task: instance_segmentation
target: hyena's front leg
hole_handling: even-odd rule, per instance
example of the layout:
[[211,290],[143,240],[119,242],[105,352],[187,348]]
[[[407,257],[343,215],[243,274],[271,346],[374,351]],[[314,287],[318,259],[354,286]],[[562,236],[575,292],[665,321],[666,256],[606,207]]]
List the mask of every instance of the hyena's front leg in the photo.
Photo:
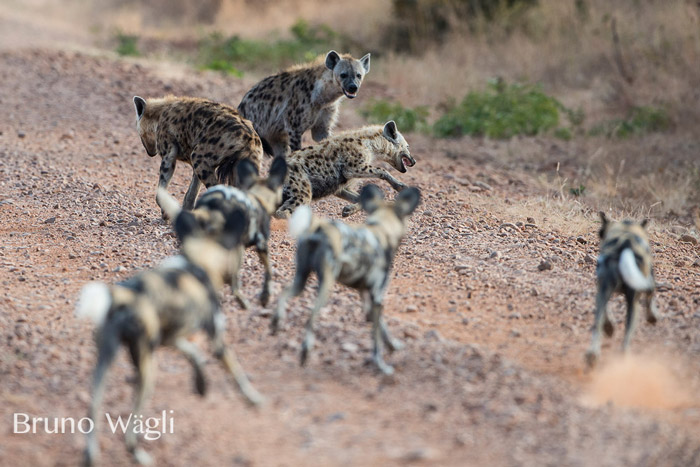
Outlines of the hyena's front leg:
[[[216,170],[217,168],[217,161],[213,155],[217,152],[213,152],[211,147],[203,147],[199,145],[193,149],[191,156],[191,160],[193,164],[193,177],[197,177],[204,184],[206,188],[216,185],[218,182]],[[205,156],[209,153],[209,157]],[[196,198],[196,193],[194,195]]]
[[199,191],[201,187],[201,182],[198,177],[196,172],[193,170],[192,178],[188,189],[185,196],[183,203],[183,210],[192,210],[195,204]]
[[385,170],[381,168],[372,166],[366,166],[368,167],[358,170],[346,170],[345,177],[349,180],[353,178],[378,178],[387,182],[397,191],[401,191],[407,187],[406,185],[395,178]]
[[291,152],[301,149],[302,134],[303,132],[299,130],[299,123],[296,116],[291,118],[286,122],[285,127],[287,133],[288,139],[288,145]]
[[311,134],[314,141],[319,142],[327,138],[331,135],[332,129],[337,119],[338,105],[330,106],[324,108],[319,112],[315,122],[311,129]]
[[[159,171],[159,178],[158,185],[160,188],[167,189],[175,170],[177,158],[177,148],[173,145],[168,153],[168,154],[162,157],[162,159]],[[158,204],[161,209],[162,218],[167,220],[167,215],[160,204],[159,202]]]
[[347,217],[353,214],[361,209],[361,206],[359,204],[359,194],[347,188],[343,188],[340,192],[336,193],[336,196],[347,201],[349,201],[354,204],[344,206],[342,213],[342,217]]
[[606,308],[613,291],[613,283],[605,278],[599,278],[599,289],[596,298],[595,318],[594,325],[592,329],[592,339],[591,344],[585,355],[588,366],[593,367],[599,358],[601,345],[601,333],[604,322],[606,318],[607,312]]

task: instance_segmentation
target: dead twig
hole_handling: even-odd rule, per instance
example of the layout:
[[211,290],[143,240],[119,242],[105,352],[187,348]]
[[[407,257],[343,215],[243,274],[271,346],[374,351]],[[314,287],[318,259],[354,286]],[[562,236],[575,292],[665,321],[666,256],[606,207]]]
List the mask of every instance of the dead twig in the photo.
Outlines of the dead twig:
[[619,36],[617,31],[616,22],[616,18],[613,17],[611,21],[611,30],[612,34],[613,46],[614,59],[617,66],[619,72],[623,79],[630,85],[634,83],[634,78],[627,70],[624,63],[620,42]]

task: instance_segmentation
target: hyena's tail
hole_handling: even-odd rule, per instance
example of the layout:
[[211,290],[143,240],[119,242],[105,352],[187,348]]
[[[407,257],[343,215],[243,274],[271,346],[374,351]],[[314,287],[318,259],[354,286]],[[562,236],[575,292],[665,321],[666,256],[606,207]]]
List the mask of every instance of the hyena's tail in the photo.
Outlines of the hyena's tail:
[[300,238],[303,235],[311,230],[317,224],[317,220],[314,217],[310,206],[306,205],[301,205],[293,213],[289,221],[289,231],[291,236],[296,239]]
[[648,277],[643,274],[636,261],[634,253],[631,248],[625,248],[620,255],[619,266],[620,273],[625,284],[629,287],[637,291],[651,291],[654,287],[654,279],[650,276]]
[[166,215],[172,220],[176,219],[176,218],[182,209],[178,202],[169,194],[165,188],[159,187],[157,191],[157,196],[156,196],[159,206],[161,206]]
[[91,319],[97,326],[101,326],[104,322],[111,307],[112,303],[112,297],[109,289],[106,284],[99,282],[90,282],[82,288],[80,297],[77,304],[75,312],[77,317]]

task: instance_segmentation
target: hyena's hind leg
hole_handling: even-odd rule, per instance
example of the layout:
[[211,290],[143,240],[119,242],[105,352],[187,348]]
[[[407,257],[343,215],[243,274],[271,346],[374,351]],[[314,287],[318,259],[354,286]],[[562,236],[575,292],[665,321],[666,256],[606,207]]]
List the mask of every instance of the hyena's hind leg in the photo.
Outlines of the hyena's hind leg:
[[604,279],[599,279],[599,287],[596,298],[596,302],[594,324],[592,330],[592,338],[590,346],[585,355],[586,361],[589,367],[593,367],[596,363],[600,355],[601,343],[601,333],[604,322],[607,316],[607,304],[614,290],[612,282]]
[[184,198],[183,205],[183,210],[192,210],[194,206],[199,192],[202,184],[197,174],[193,169],[192,179],[189,186]]

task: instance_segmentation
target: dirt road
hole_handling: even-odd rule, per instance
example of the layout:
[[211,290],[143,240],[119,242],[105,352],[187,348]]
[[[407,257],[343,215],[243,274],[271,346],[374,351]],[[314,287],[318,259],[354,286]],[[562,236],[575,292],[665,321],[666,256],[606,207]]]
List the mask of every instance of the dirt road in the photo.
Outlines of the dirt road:
[[[211,388],[206,398],[195,396],[189,364],[174,351],[159,350],[157,390],[147,409],[149,416],[172,410],[175,430],[145,445],[160,465],[499,465],[700,465],[700,311],[700,276],[693,262],[698,246],[679,242],[664,225],[651,226],[660,289],[659,306],[664,318],[655,328],[642,323],[633,344],[633,358],[617,359],[623,320],[621,301],[615,301],[616,335],[604,348],[602,370],[591,374],[582,370],[592,317],[597,240],[594,214],[588,226],[557,227],[545,216],[513,215],[514,207],[541,193],[532,173],[497,158],[514,144],[470,140],[438,141],[419,135],[407,135],[419,163],[400,179],[423,190],[423,202],[409,224],[408,235],[398,254],[385,305],[391,331],[408,345],[386,359],[398,370],[394,379],[381,378],[369,364],[370,335],[357,295],[338,285],[319,321],[317,348],[307,368],[297,366],[302,325],[314,294],[310,290],[291,303],[288,327],[278,336],[269,336],[267,312],[256,303],[250,312],[239,310],[227,289],[223,304],[228,321],[227,340],[234,345],[254,384],[269,400],[261,410],[247,409],[214,359],[206,364]],[[161,221],[154,197],[159,159],[148,159],[133,129],[132,95],[197,95],[236,104],[251,82],[182,70],[165,72],[162,65],[122,61],[108,55],[43,49],[0,51],[0,226],[0,464],[7,465],[75,465],[85,442],[81,434],[13,434],[13,413],[41,417],[83,417],[88,410],[90,375],[96,357],[90,324],[74,319],[73,306],[80,287],[88,280],[119,281],[177,251],[170,227]],[[132,394],[130,363],[122,353],[109,376],[104,408],[112,414],[129,414]],[[292,276],[294,247],[283,224],[274,224],[270,255],[275,270],[273,299]],[[130,464],[121,436],[111,434],[103,422],[100,437],[105,465]],[[262,273],[252,252],[242,273],[243,291],[252,300],[259,289]],[[170,190],[181,200],[190,175],[189,168],[179,167]],[[331,199],[314,205],[315,212],[338,218],[343,203]],[[362,124],[351,103],[344,106],[340,127]],[[548,151],[547,140],[522,141],[531,151]],[[538,265],[546,259],[553,268],[539,272]]]

